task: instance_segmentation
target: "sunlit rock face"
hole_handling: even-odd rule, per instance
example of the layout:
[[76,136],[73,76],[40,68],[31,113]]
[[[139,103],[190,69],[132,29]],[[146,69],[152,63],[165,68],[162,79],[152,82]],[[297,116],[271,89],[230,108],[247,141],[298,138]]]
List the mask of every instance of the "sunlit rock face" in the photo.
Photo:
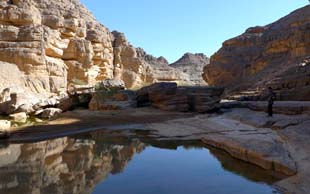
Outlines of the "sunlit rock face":
[[0,94],[5,88],[10,88],[10,93],[18,93],[21,99],[30,98],[22,104],[36,104],[41,100],[48,98],[53,94],[65,93],[72,85],[88,85],[93,86],[99,81],[107,79],[123,79],[127,88],[138,88],[158,81],[174,81],[191,85],[191,81],[188,74],[168,66],[168,62],[162,57],[156,58],[147,54],[141,49],[137,49],[129,44],[124,34],[116,32],[112,34],[107,28],[97,21],[91,13],[77,0],[60,0],[56,1],[44,0],[2,0],[0,6]]
[[0,187],[1,193],[56,193],[91,193],[96,184],[106,179],[109,174],[113,174],[121,172],[136,153],[142,151],[145,147],[143,143],[133,141],[126,144],[117,145],[95,142],[97,140],[78,140],[66,138],[59,138],[61,139],[50,140],[38,143],[4,146],[0,148]]
[[163,57],[157,58],[153,56],[148,54],[141,48],[136,48],[131,45],[126,38],[124,34],[116,31],[112,32],[114,39],[114,77],[120,79],[124,80],[127,88],[140,88],[146,85],[149,85],[156,82],[168,81],[172,82],[176,82],[182,84],[193,85],[189,78],[189,74],[184,73],[178,69],[169,66],[168,61]]
[[[261,88],[270,85],[274,86],[276,90],[279,90],[282,99],[309,100],[310,92],[309,84],[310,80],[309,71],[309,65],[302,65],[310,54],[310,5],[297,10],[285,17],[269,25],[260,27],[259,26],[247,29],[245,33],[232,39],[225,41],[222,48],[212,56],[210,64],[204,68],[204,78],[209,84],[214,85],[227,86],[230,90],[237,91],[252,89],[256,89],[261,90]],[[304,95],[298,95],[298,92],[308,90]]]
[[[112,36],[108,29],[98,22],[86,8],[77,0],[61,0],[57,1],[41,0],[2,0],[0,6],[0,92],[7,88],[10,88],[10,93],[18,93],[18,98],[23,100],[23,104],[27,104],[32,105],[50,97],[51,95],[66,92],[69,85],[93,85],[98,81],[104,79],[113,78],[113,57]],[[7,108],[2,106],[2,112],[8,112]],[[0,98],[2,102],[6,101]]]
[[0,32],[1,36],[0,49],[0,60],[6,62],[16,64],[25,75],[26,82],[31,90],[35,92],[51,92],[66,91],[67,85],[69,83],[81,82],[87,84],[94,84],[98,78],[113,78],[113,52],[111,36],[110,32],[93,17],[87,10],[87,9],[76,0],[70,1],[65,0],[57,1],[37,0],[39,1],[27,0],[25,1],[2,1],[0,9],[0,21],[1,25]]

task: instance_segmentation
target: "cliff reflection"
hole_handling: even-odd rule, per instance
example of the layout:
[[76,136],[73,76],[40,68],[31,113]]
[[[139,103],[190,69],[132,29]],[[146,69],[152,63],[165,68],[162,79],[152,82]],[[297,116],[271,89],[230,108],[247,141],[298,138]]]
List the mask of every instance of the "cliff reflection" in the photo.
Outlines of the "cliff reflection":
[[[70,137],[67,137],[39,142],[23,144],[0,144],[0,194],[37,194],[41,193],[45,194],[73,194],[82,194],[92,193],[96,185],[107,179],[110,174],[122,173],[130,161],[137,153],[141,153],[148,146],[174,150],[181,146],[187,149],[205,149],[204,145],[196,141],[184,141],[160,140],[152,138],[148,138],[146,134],[140,135],[128,132],[112,131],[99,131]],[[262,182],[271,185],[284,177],[232,158],[225,152],[212,148],[208,148],[211,155],[219,160],[223,169],[245,177],[249,180],[255,182]]]
[[0,147],[0,193],[6,194],[27,193],[91,193],[95,185],[107,178],[110,173],[121,173],[134,154],[142,151],[145,147],[143,143],[134,140],[118,145],[92,139],[78,139],[65,137],[63,138],[36,143],[26,144],[16,144]]

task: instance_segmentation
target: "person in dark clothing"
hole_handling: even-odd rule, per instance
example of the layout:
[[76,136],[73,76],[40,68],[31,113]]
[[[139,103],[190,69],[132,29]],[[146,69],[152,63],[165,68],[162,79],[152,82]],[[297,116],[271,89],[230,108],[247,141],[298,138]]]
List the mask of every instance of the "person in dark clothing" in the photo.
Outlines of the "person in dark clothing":
[[276,94],[274,93],[272,88],[270,87],[268,87],[268,100],[267,98],[268,102],[268,116],[272,117],[273,115],[273,104],[276,97]]

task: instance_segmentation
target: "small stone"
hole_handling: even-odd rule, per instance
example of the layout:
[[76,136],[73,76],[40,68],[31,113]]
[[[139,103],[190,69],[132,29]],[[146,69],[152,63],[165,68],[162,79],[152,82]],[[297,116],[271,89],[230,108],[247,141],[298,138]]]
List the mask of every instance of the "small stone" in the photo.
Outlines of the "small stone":
[[9,135],[11,126],[11,122],[7,120],[0,120],[0,138],[5,137],[7,137]]
[[11,122],[7,120],[0,120],[0,128],[1,132],[3,130],[9,130],[11,126]]
[[38,118],[36,118],[33,120],[37,123],[43,123],[44,121]]
[[46,108],[48,109],[44,109],[42,114],[42,118],[47,119],[49,119],[58,115],[63,112],[61,111],[63,110],[56,108]]
[[44,110],[42,109],[38,110],[33,114],[36,116],[41,115],[42,114]]
[[10,118],[15,122],[21,123],[25,123],[27,120],[27,114],[24,112],[19,112],[21,113],[17,113],[9,115]]

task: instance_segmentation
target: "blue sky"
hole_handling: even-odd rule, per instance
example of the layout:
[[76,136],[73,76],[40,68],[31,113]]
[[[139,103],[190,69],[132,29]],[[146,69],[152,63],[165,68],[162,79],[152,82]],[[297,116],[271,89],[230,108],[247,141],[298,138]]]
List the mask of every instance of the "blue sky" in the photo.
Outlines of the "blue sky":
[[204,53],[209,56],[215,53],[221,46],[222,42],[242,33],[249,27],[259,25],[265,25],[275,21],[295,10],[309,4],[309,0],[206,0],[81,0],[86,6],[96,17],[101,22],[112,31],[113,30],[124,32],[131,43],[136,47],[142,47],[149,53],[155,56],[163,56],[167,58],[169,62],[173,62],[182,56],[185,52]]

